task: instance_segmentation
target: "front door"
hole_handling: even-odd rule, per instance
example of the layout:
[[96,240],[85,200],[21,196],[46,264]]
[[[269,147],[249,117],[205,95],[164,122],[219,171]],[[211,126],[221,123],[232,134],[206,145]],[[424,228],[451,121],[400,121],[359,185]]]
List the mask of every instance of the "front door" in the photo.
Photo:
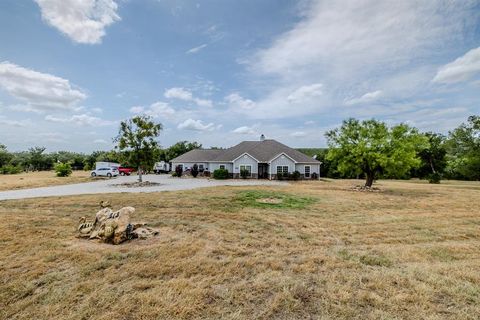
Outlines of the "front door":
[[258,178],[261,179],[268,179],[268,164],[264,163],[260,163],[258,166]]

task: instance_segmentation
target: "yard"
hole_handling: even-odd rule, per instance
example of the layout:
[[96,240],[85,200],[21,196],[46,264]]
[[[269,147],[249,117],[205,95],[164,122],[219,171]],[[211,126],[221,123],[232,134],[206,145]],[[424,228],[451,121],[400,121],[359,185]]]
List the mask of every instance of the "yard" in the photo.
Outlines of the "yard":
[[[150,194],[95,195],[4,201],[0,205],[0,319],[190,319],[194,318],[231,319],[333,319],[344,318],[377,319],[477,319],[480,312],[480,182],[449,182],[433,186],[421,182],[379,181],[380,192],[354,192],[349,188],[360,181],[299,182],[287,187],[222,187]],[[135,221],[146,221],[161,232],[155,239],[113,246],[80,240],[74,237],[77,220],[84,215],[93,216],[101,200],[110,200],[117,207],[129,205],[137,208]]]
[[36,172],[32,172],[16,174],[0,175],[0,191],[31,188],[68,184],[85,182],[90,180],[90,171],[73,171],[72,175],[68,177],[57,177],[54,171],[38,171]]

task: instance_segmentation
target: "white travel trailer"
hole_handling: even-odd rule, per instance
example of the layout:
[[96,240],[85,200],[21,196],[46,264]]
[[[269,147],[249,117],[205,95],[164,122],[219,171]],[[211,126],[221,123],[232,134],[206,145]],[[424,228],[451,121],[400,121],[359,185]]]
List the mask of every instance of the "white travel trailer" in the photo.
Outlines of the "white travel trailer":
[[153,169],[154,173],[158,174],[161,173],[169,173],[171,169],[171,167],[169,163],[162,161],[160,162],[156,162]]
[[95,169],[97,170],[101,168],[116,168],[118,171],[118,169],[121,165],[119,163],[109,162],[96,162],[95,165]]

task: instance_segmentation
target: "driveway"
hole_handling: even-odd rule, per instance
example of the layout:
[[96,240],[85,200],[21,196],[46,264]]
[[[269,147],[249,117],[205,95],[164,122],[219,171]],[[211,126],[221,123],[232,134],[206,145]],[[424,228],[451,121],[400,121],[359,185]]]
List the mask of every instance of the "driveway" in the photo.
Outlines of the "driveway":
[[20,199],[31,198],[57,196],[63,196],[89,194],[114,193],[118,193],[127,192],[131,193],[187,190],[199,188],[219,186],[244,186],[267,185],[286,185],[286,182],[253,179],[241,180],[219,180],[199,178],[174,178],[169,175],[164,174],[162,175],[144,175],[144,181],[160,183],[160,185],[147,187],[135,187],[115,186],[118,184],[129,182],[135,182],[138,176],[128,176],[84,183],[26,189],[6,191],[0,192],[0,200]]

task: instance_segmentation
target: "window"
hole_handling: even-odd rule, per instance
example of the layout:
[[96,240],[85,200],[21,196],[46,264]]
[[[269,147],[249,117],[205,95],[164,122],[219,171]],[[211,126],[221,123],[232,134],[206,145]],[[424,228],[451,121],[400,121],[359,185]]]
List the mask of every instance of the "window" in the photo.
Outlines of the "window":
[[289,167],[287,166],[277,166],[277,174],[288,173],[289,171]]
[[225,170],[226,168],[226,166],[222,164],[222,165],[219,166],[220,169]]
[[240,174],[243,170],[247,170],[249,172],[248,175],[249,176],[251,176],[252,170],[252,166],[250,165],[240,165]]
[[205,171],[204,170],[204,166],[205,165],[202,164],[198,165],[198,170],[201,172]]
[[310,166],[305,166],[304,170],[304,174],[305,178],[309,178],[310,177],[310,173],[311,169]]

